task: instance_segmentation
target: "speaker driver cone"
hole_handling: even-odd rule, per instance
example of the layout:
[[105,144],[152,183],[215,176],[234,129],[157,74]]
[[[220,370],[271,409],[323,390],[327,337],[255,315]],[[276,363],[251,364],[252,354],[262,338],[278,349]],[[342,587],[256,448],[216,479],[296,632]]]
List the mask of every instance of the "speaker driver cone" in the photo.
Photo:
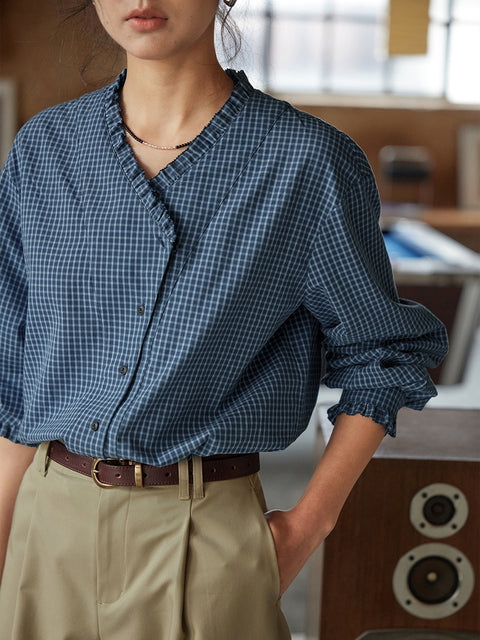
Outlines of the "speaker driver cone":
[[433,543],[417,546],[400,558],[394,571],[392,584],[395,597],[398,603],[407,611],[418,618],[429,619],[442,619],[459,611],[469,600],[473,592],[475,579],[473,567],[467,557],[460,551],[452,546],[440,543]]
[[451,521],[455,514],[456,509],[452,501],[448,496],[442,495],[435,495],[428,499],[423,506],[423,514],[426,520],[431,524],[437,526],[441,526],[446,524]]
[[411,592],[420,602],[428,604],[436,604],[444,602],[450,599],[457,591],[459,584],[458,571],[454,564],[445,558],[437,556],[422,558],[412,566],[408,575],[408,585]]

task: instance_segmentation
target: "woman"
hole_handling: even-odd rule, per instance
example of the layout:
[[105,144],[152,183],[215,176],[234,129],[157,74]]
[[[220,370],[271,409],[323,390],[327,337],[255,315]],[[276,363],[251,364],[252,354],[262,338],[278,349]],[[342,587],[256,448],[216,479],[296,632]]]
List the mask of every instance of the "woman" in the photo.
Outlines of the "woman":
[[[395,417],[401,405],[419,409],[436,393],[426,371],[446,354],[445,327],[422,306],[398,298],[378,224],[379,204],[374,179],[364,154],[348,137],[323,122],[253,89],[243,72],[223,71],[214,53],[214,28],[218,0],[96,0],[94,9],[107,33],[126,51],[127,67],[110,86],[37,114],[19,132],[1,176],[1,360],[0,427],[1,490],[0,537],[5,562],[0,590],[0,636],[11,639],[124,638],[175,640],[283,640],[291,636],[279,600],[312,552],[332,530],[346,497],[385,434],[395,435]],[[322,345],[327,353],[326,384],[344,389],[340,402],[329,410],[335,429],[326,451],[300,501],[290,511],[266,510],[258,473],[258,452],[285,448],[306,428],[318,391]]]

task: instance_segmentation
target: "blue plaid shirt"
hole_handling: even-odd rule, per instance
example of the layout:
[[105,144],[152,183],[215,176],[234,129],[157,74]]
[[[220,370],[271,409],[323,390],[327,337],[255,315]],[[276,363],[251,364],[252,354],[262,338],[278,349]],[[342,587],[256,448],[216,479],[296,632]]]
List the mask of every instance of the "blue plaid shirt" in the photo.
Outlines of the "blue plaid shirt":
[[134,158],[122,128],[119,94],[127,72],[100,90],[50,108],[33,117],[19,132],[0,178],[0,435],[27,445],[62,438],[70,450],[97,457],[119,457],[163,466],[193,454],[236,453],[284,449],[305,429],[316,400],[320,381],[322,345],[326,354],[326,385],[344,389],[340,402],[329,410],[332,422],[340,412],[370,416],[394,436],[396,413],[402,405],[419,409],[436,393],[426,369],[438,364],[448,349],[443,325],[421,305],[398,298],[378,222],[379,202],[372,171],[362,151],[350,138],[324,122],[252,88],[243,72],[228,71],[235,85],[227,102],[189,147],[154,178],[149,181]]

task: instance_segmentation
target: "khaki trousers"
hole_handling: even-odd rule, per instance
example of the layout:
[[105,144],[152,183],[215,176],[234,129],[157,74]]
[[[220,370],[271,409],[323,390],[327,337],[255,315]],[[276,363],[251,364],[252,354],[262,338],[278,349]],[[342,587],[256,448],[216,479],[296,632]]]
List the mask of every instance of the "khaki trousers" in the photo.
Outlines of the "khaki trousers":
[[39,447],[21,483],[15,507],[0,590],[0,640],[289,640],[291,636],[280,605],[278,568],[273,538],[263,514],[266,506],[258,473],[230,480],[210,482],[194,487],[195,498],[190,486],[128,487],[100,488],[88,477],[63,467],[46,456],[46,442]]

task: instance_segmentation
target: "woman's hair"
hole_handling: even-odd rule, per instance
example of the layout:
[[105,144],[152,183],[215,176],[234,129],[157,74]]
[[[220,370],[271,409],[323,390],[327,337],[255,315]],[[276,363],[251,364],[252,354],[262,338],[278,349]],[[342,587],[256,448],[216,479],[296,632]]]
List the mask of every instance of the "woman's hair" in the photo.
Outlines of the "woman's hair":
[[241,47],[241,34],[236,24],[230,17],[231,7],[227,7],[222,0],[221,0],[217,10],[217,18],[220,22],[220,35],[223,49],[226,60],[230,62],[239,54]]
[[[97,17],[96,12],[91,0],[73,0],[66,2],[59,1],[59,12],[63,17],[60,30],[56,35],[61,37],[61,43],[62,59],[71,57],[70,50],[85,49],[87,44],[91,45],[87,49],[89,53],[80,64],[80,74],[85,84],[95,84],[104,82],[117,74],[120,63],[124,57],[124,53],[120,46],[112,40],[103,28]],[[226,6],[222,0],[220,0],[217,11],[217,19],[220,25],[220,39],[225,60],[230,63],[239,53],[241,46],[241,35],[236,25],[230,17],[231,8]],[[98,61],[101,57],[102,61],[100,66],[109,78],[99,78],[97,73],[94,80],[90,71],[94,61]],[[66,51],[67,47],[70,51]]]

